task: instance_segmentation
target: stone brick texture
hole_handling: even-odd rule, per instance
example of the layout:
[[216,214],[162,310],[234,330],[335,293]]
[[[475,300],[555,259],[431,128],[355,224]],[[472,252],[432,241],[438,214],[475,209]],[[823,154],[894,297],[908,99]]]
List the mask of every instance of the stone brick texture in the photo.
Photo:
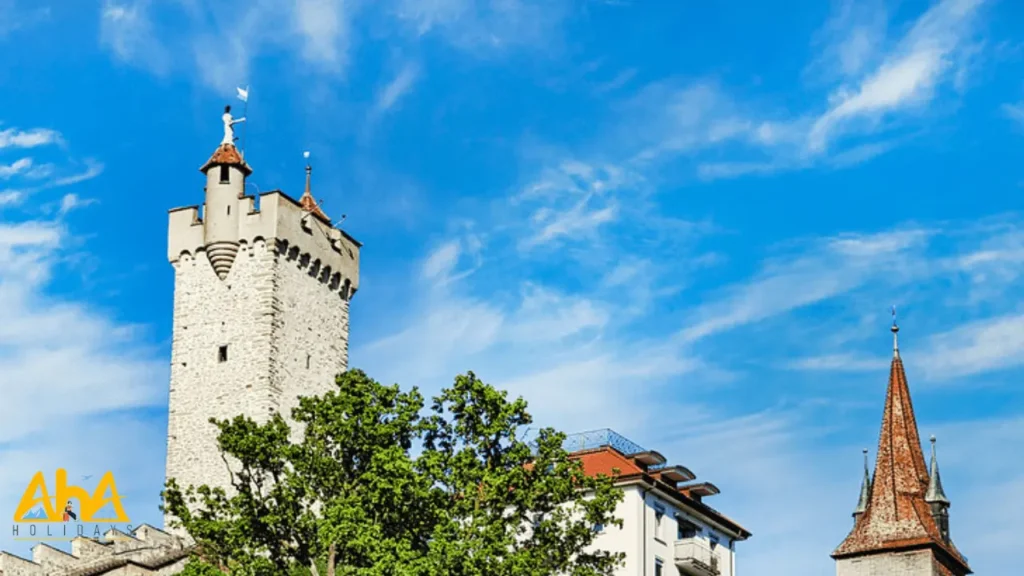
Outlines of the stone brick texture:
[[204,251],[182,255],[174,264],[175,284],[168,441],[167,475],[184,487],[191,485],[229,486],[229,471],[216,445],[217,429],[209,422],[209,418],[227,419],[243,414],[263,423],[274,410],[288,417],[299,396],[319,395],[333,388],[335,376],[346,369],[348,356],[349,311],[346,289],[322,271],[317,258],[282,239],[256,240],[250,244],[244,242],[225,280],[218,278]]

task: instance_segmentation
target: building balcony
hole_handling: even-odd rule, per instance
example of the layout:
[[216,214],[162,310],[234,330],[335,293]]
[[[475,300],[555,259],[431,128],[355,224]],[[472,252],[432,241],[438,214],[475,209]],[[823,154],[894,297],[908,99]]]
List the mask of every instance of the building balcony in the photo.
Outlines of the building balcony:
[[690,576],[720,576],[718,556],[705,541],[697,538],[687,538],[675,541],[674,550],[675,563],[681,573]]

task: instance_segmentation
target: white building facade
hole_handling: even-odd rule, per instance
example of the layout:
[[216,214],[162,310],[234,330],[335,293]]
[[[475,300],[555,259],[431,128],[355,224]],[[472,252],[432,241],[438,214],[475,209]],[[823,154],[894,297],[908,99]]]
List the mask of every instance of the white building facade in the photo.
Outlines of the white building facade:
[[646,450],[611,430],[600,430],[569,436],[565,447],[583,463],[584,471],[589,475],[613,476],[623,495],[614,515],[622,521],[622,526],[597,526],[599,533],[594,548],[626,555],[624,563],[615,574],[622,576],[737,576],[736,544],[752,536],[749,531],[703,502],[703,498],[720,493],[716,486],[706,482],[693,482],[696,476],[684,466],[666,464],[664,457],[654,451]]

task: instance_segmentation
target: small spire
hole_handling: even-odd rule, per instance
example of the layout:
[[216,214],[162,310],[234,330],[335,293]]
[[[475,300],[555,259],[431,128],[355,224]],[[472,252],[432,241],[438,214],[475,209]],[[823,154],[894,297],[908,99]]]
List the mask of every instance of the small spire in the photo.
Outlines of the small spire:
[[871,481],[868,463],[868,449],[863,449],[864,467],[864,475],[860,492],[858,503],[853,514],[855,519],[865,512],[867,509],[871,494]]
[[893,358],[899,358],[898,337],[899,328],[897,324],[896,315],[896,309],[895,304],[892,308],[892,316],[893,320],[891,330],[893,334]]
[[925,497],[925,501],[931,503],[941,503],[947,505],[951,504],[945,494],[942,486],[936,454],[936,438],[933,434],[930,438],[931,446],[931,455],[929,479],[929,485]]
[[306,151],[302,154],[307,161],[305,170],[306,174],[305,189],[299,201],[300,206],[307,211],[320,217],[329,223],[331,221],[321,209],[318,202],[314,198],[311,192],[311,173],[312,169],[309,161],[310,155],[310,151]]

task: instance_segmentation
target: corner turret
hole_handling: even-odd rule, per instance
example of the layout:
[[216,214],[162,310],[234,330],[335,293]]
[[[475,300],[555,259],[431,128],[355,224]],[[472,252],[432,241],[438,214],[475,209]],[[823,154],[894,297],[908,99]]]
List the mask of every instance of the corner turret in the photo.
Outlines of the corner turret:
[[252,171],[234,144],[233,125],[245,119],[234,120],[230,113],[231,106],[226,106],[223,118],[225,135],[221,143],[210,158],[199,170],[206,175],[205,202],[202,218],[204,223],[204,243],[207,253],[217,275],[222,280],[226,277],[238,251],[239,241],[239,227],[238,200],[244,196],[246,178]]
[[925,496],[925,500],[928,504],[933,518],[944,542],[950,542],[948,510],[950,506],[950,502],[944,492],[941,481],[936,454],[936,438],[933,434],[930,439],[931,445],[931,455],[928,487]]
[[859,518],[866,512],[871,496],[871,478],[868,463],[868,449],[863,449],[864,463],[864,476],[862,482],[858,503],[853,514],[855,524]]

